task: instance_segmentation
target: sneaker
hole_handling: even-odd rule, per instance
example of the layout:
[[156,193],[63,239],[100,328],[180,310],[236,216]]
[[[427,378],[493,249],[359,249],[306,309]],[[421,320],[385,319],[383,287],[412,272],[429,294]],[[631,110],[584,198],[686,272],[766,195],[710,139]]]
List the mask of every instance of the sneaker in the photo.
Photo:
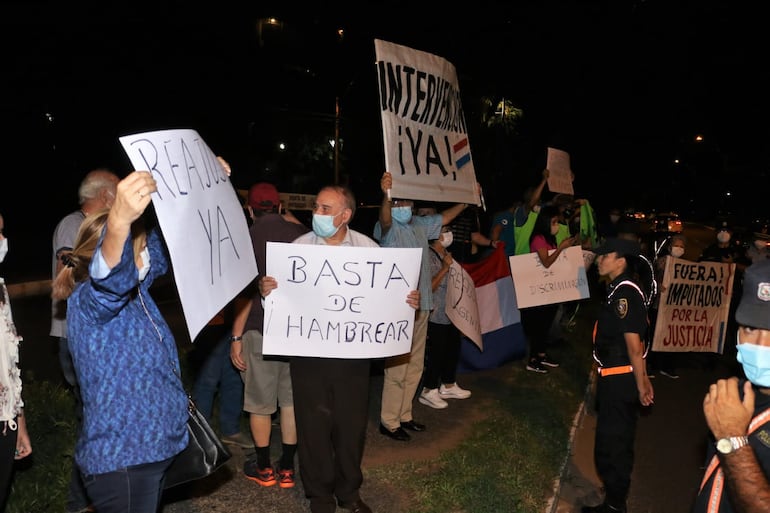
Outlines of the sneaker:
[[677,374],[673,371],[660,370],[660,374],[670,378],[673,379],[679,379],[679,375]]
[[235,434],[230,436],[222,436],[222,442],[226,444],[238,446],[245,449],[254,449],[254,443],[251,437],[241,432]]
[[295,481],[294,470],[290,469],[278,469],[278,480],[280,488],[291,488],[295,486]]
[[275,472],[272,467],[261,469],[257,467],[256,459],[246,460],[244,464],[244,475],[249,479],[257,483],[262,486],[268,487],[276,484],[277,480]]
[[420,403],[435,409],[443,409],[449,406],[448,404],[441,396],[438,389],[430,389],[424,388],[418,399]]
[[456,383],[453,384],[455,385],[450,388],[446,387],[443,383],[439,389],[439,394],[441,398],[465,399],[471,397],[471,391],[462,388]]
[[540,360],[530,360],[526,366],[526,370],[533,372],[544,374],[550,372],[541,364]]
[[546,354],[545,356],[539,357],[539,360],[541,364],[546,366],[556,368],[554,367],[559,367],[559,363],[554,360],[553,358]]

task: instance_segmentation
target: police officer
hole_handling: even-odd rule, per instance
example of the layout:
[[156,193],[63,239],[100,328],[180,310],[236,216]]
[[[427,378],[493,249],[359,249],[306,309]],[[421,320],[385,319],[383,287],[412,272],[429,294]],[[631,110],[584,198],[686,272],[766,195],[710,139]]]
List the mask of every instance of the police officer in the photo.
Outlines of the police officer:
[[597,415],[594,455],[596,469],[605,489],[604,503],[594,506],[584,506],[581,513],[625,513],[633,462],[634,441],[640,405],[647,406],[653,404],[653,388],[647,375],[644,361],[645,341],[648,328],[646,296],[633,277],[634,263],[642,251],[637,241],[618,238],[608,238],[603,245],[596,249],[598,274],[609,282],[607,299],[603,302],[594,330],[594,357],[598,364],[599,376],[596,389]]

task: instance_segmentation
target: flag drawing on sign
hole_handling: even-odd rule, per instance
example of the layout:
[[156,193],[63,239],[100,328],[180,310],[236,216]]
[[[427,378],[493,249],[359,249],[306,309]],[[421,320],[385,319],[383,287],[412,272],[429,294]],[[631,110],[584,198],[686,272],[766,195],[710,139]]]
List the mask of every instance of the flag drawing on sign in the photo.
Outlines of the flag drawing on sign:
[[470,148],[468,138],[466,137],[461,140],[453,145],[453,150],[455,158],[455,163],[458,170],[470,162],[471,158]]
[[464,372],[495,368],[507,362],[524,356],[526,352],[526,343],[521,325],[519,312],[509,266],[502,244],[493,252],[478,263],[462,264],[473,280],[476,291],[483,346],[483,352],[469,339],[463,337],[458,372]]

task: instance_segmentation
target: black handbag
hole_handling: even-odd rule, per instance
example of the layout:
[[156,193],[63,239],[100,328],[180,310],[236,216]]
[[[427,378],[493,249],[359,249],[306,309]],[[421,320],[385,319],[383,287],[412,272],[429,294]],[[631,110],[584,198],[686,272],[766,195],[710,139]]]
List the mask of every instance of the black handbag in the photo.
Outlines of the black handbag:
[[[188,418],[187,427],[189,438],[188,445],[175,458],[166,472],[164,484],[164,488],[171,488],[187,482],[203,478],[212,474],[231,458],[231,454],[210,426],[204,415],[200,413],[190,395],[188,393]],[[137,288],[137,292],[142,308],[154,327],[160,341],[162,344],[162,337],[145,304],[141,288]],[[184,387],[180,374],[175,371],[175,373]],[[173,359],[170,366],[176,370]]]
[[192,399],[188,397],[188,409],[189,417],[187,425],[189,440],[187,447],[181,452],[176,457],[166,473],[164,488],[170,488],[194,480],[200,479],[211,475],[231,458],[231,454],[212,429],[203,414],[197,409]]

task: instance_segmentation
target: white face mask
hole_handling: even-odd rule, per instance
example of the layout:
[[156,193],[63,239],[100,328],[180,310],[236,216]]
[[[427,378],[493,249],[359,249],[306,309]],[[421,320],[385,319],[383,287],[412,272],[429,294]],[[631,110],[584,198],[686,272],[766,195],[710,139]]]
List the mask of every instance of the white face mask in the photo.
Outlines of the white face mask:
[[8,251],[8,240],[7,238],[3,238],[0,242],[0,262],[3,262],[6,255]]
[[678,246],[674,246],[670,248],[670,255],[676,258],[681,258],[685,252],[684,248]]
[[150,256],[147,246],[140,253],[140,257],[142,260],[142,267],[138,270],[139,278],[139,282],[143,281],[146,277],[150,269]]
[[719,231],[717,235],[717,240],[721,243],[726,243],[730,241],[731,237],[730,233],[725,231]]
[[453,240],[453,232],[449,231],[445,232],[444,231],[441,235],[440,243],[442,247],[446,248],[452,244]]

